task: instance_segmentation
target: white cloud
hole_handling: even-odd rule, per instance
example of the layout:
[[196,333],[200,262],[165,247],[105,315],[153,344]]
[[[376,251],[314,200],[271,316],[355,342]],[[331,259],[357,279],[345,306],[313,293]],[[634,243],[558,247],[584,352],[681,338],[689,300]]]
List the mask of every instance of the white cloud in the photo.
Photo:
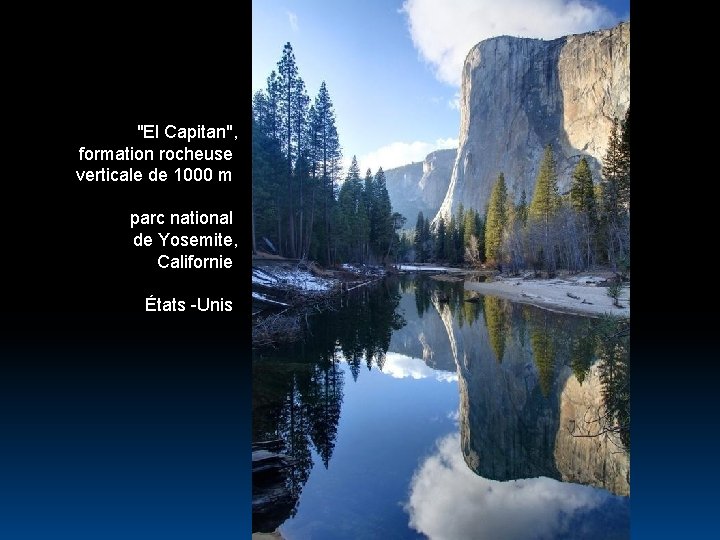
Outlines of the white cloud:
[[[423,161],[428,154],[439,149],[446,149],[457,148],[460,141],[456,138],[441,138],[433,142],[413,141],[415,142],[393,142],[367,154],[358,156],[358,163],[362,176],[368,168],[371,168],[373,173],[377,171],[380,166],[386,170],[416,162]],[[345,170],[347,170],[352,156],[346,159]]]
[[434,378],[439,381],[444,382],[456,382],[458,379],[457,373],[453,373],[439,370],[435,370],[427,366],[422,359],[410,357],[399,353],[387,352],[383,365],[382,372],[395,378],[410,378],[415,379]]
[[405,0],[401,11],[407,15],[410,33],[414,44],[423,58],[434,67],[437,79],[459,87],[464,59],[473,46],[484,39],[501,35],[551,39],[570,34],[594,30],[615,24],[619,19],[605,7],[591,1],[569,0],[446,0],[440,3],[435,0]]
[[294,32],[299,32],[298,18],[296,14],[292,12],[288,11],[286,13],[288,17],[289,23],[291,27]]
[[628,500],[614,496],[605,491],[575,484],[564,483],[544,477],[503,482],[486,479],[478,476],[469,469],[462,458],[459,434],[455,433],[438,440],[436,452],[422,462],[411,480],[409,499],[405,506],[411,527],[433,539],[484,538],[501,538],[505,540],[518,540],[530,538],[572,538],[623,537],[623,528],[629,528]]

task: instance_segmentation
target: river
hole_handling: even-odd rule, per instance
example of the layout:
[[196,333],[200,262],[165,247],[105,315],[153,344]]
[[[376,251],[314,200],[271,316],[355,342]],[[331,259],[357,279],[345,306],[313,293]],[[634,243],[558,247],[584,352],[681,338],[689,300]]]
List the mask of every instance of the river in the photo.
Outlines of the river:
[[284,440],[284,452],[295,460],[283,478],[286,498],[274,508],[253,514],[253,531],[279,529],[285,539],[431,538],[436,539],[618,539],[630,537],[629,432],[629,328],[622,322],[560,314],[463,290],[462,283],[439,282],[424,276],[398,276],[353,293],[334,309],[311,317],[306,339],[284,346],[253,351],[253,441]]

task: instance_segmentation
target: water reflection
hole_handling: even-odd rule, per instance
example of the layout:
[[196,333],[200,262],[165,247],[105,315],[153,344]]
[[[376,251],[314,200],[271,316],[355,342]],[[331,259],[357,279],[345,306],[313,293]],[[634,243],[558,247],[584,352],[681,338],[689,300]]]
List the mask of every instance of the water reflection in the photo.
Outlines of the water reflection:
[[295,515],[299,498],[313,465],[312,450],[316,452],[325,468],[329,467],[335,445],[343,398],[344,372],[338,366],[341,359],[347,362],[353,379],[357,380],[361,365],[383,367],[393,330],[403,327],[404,321],[396,311],[400,296],[396,284],[389,282],[372,290],[361,290],[351,298],[345,298],[337,309],[319,314],[315,317],[305,340],[273,349],[267,348],[254,351],[253,366],[253,441],[283,440],[284,453],[292,458],[294,464],[286,471],[284,503],[281,508],[253,509],[253,530],[271,531],[288,518]]
[[415,358],[401,354],[392,352],[388,352],[385,358],[385,362],[382,368],[382,372],[395,378],[409,378],[416,379],[433,378],[439,381],[450,382],[457,382],[458,378],[456,373],[433,369],[428,366],[424,361],[419,358]]
[[[287,521],[282,531],[321,538],[387,536],[393,522],[392,537],[471,538],[480,537],[527,538],[531,530],[536,538],[597,538],[596,531],[619,531],[617,537],[627,537],[628,501],[629,487],[629,323],[564,315],[464,291],[462,284],[400,276],[344,299],[342,308],[313,316],[306,341],[274,349],[255,350],[253,362],[253,441],[281,439],[294,462],[285,480],[291,501],[273,515],[253,514],[253,530],[272,530],[304,508],[299,517]],[[345,507],[333,516],[321,513],[331,503],[322,497],[358,499],[366,482],[365,503],[377,505],[371,524],[361,508]],[[335,526],[340,512],[351,526],[343,537]],[[343,438],[353,458],[333,457]],[[447,410],[457,410],[455,430],[448,426]],[[450,393],[456,404],[436,411],[437,403],[447,404]],[[432,417],[443,418],[445,423],[427,424]],[[600,527],[600,520],[611,524],[610,529]],[[339,431],[342,416],[346,429]]]
[[503,481],[543,476],[554,479],[593,485],[624,495],[629,494],[629,378],[628,323],[613,320],[591,319],[555,313],[486,296],[483,303],[484,325],[461,323],[463,310],[451,302],[434,304],[450,338],[459,379],[460,405],[460,443],[466,464],[478,475],[488,479]]
[[501,538],[505,540],[548,539],[612,539],[629,538],[629,502],[626,498],[613,495],[607,492],[572,483],[564,483],[545,477],[524,479],[501,482],[480,477],[468,469],[458,448],[460,444],[459,435],[453,434],[438,440],[435,452],[422,462],[411,481],[409,500],[405,506],[411,527],[433,539]]

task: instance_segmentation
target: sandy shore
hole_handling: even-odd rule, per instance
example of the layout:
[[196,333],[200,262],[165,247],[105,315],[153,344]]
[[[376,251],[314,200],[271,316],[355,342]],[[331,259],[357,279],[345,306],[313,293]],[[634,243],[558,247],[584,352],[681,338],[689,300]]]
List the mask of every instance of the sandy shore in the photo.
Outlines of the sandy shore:
[[595,285],[603,279],[601,277],[585,275],[560,279],[543,280],[539,279],[507,278],[499,278],[494,281],[482,283],[465,281],[465,289],[475,291],[484,294],[506,298],[513,301],[526,303],[550,310],[595,316],[607,313],[618,316],[630,317],[630,286],[624,287],[618,301],[623,308],[613,307],[613,301],[607,294],[607,287]]

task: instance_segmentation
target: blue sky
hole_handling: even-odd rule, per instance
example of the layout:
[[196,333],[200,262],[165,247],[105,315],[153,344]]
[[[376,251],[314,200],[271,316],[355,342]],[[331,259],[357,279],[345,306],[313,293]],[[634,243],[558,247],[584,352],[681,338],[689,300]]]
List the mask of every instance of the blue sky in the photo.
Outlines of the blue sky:
[[362,171],[380,166],[387,169],[422,159],[432,150],[457,146],[460,117],[456,106],[462,63],[469,49],[477,42],[496,35],[515,35],[548,39],[610,26],[621,20],[629,20],[629,0],[596,2],[557,0],[374,0],[352,1],[310,0],[252,0],[252,92],[265,87],[267,76],[276,67],[286,41],[292,44],[300,74],[312,100],[317,94],[321,81],[325,81],[334,104],[345,163],[356,154]]

